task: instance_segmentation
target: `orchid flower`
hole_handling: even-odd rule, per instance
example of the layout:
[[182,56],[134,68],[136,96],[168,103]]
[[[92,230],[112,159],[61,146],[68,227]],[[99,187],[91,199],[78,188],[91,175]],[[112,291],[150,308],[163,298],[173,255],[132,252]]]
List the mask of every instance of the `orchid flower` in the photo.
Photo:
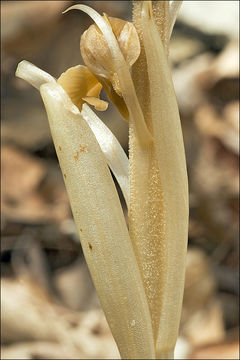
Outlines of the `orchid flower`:
[[[24,60],[19,65],[15,74],[39,89],[46,109],[53,139],[85,257],[103,309],[122,358],[129,359],[172,359],[178,334],[183,294],[188,227],[188,185],[185,155],[179,114],[168,59],[168,46],[181,1],[133,1],[133,23],[110,17],[106,14],[101,15],[86,5],[75,5],[66,10],[78,9],[88,14],[95,23],[81,36],[80,49],[86,66],[80,65],[70,68],[57,79]],[[124,119],[129,122],[129,160],[116,138],[90,107],[104,111],[109,103],[100,99],[101,88],[106,90],[108,98],[117,108]],[[127,227],[118,195],[109,168],[111,169],[120,186],[129,210],[129,230]]]

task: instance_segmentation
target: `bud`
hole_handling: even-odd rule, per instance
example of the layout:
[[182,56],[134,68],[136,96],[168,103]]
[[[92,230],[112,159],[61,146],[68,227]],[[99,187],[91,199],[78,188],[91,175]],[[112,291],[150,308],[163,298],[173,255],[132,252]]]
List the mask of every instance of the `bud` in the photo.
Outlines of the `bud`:
[[[111,82],[114,89],[118,95],[122,96],[122,92],[120,86],[118,77],[108,45],[102,33],[96,24],[92,24],[83,34],[81,38],[80,47],[83,60],[89,69],[96,75],[107,79]],[[103,19],[109,23],[116,38],[121,51],[129,68],[135,63],[140,53],[140,44],[137,32],[133,24],[117,18],[108,17],[105,13]]]

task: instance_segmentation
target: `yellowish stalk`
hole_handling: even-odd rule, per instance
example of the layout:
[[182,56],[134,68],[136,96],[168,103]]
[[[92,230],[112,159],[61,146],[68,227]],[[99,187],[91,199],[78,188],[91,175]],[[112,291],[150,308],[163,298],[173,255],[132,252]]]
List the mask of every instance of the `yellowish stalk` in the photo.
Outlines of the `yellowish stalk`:
[[68,194],[72,210],[86,260],[88,264],[101,304],[122,357],[131,359],[140,358],[147,359],[155,357],[151,322],[145,294],[120,203],[114,184],[105,160],[94,135],[78,111],[62,88],[56,84],[44,84],[39,88],[47,111],[51,131]]
[[183,0],[171,1],[171,4],[170,1],[163,0],[161,1],[152,1],[152,8],[153,16],[164,46],[168,53],[168,48],[169,42],[175,22]]
[[150,85],[151,106],[153,129],[155,142],[156,154],[161,176],[162,189],[165,206],[165,239],[167,246],[167,261],[165,270],[167,275],[166,284],[166,290],[163,294],[162,312],[160,314],[160,323],[158,332],[157,347],[157,351],[161,352],[162,347],[165,348],[167,343],[170,349],[174,347],[177,339],[179,322],[181,313],[185,271],[185,262],[188,232],[188,185],[185,154],[178,108],[170,71],[168,61],[157,28],[151,15],[148,10],[149,3],[145,3],[143,10],[143,40],[148,66],[148,70]]
[[[153,18],[151,2],[136,2],[134,12],[134,23],[138,31],[143,51],[133,68],[133,78],[139,100],[142,104],[144,98],[150,99],[143,107],[144,118],[149,120],[148,126],[153,129],[154,146],[152,150],[144,151],[136,140],[137,135],[130,123],[130,236],[133,241],[150,306],[156,347],[156,358],[167,358],[172,356],[177,338],[181,310],[184,280],[188,222],[188,193],[186,163],[179,114],[165,48]],[[138,232],[136,224],[145,221],[145,228]],[[144,194],[140,204],[136,204],[139,193]],[[147,74],[143,74],[142,69],[147,68]],[[151,245],[154,251],[149,256]],[[147,193],[143,193],[143,188],[148,189]],[[148,176],[144,176],[144,171],[148,171]],[[145,202],[145,212],[142,207]]]
[[160,1],[153,1],[152,4],[152,9],[156,23],[163,43],[166,50],[168,51],[168,32],[170,19],[169,15],[170,11],[169,6],[169,1],[162,0]]
[[[130,120],[129,149],[130,181],[130,196],[129,229],[131,238],[137,258],[149,304],[152,319],[154,338],[156,344],[160,318],[160,309],[162,309],[162,303],[163,291],[165,291],[166,276],[167,246],[165,239],[165,207],[161,182],[161,176],[158,165],[156,155],[155,144],[148,148],[143,148],[138,140],[138,136],[131,121]],[[134,3],[133,21],[138,32],[142,50],[137,61],[133,66],[132,73],[133,80],[138,98],[141,104],[143,112],[148,128],[152,131],[152,116],[151,111],[150,84],[148,76],[146,58],[143,45],[141,21],[142,0]]]

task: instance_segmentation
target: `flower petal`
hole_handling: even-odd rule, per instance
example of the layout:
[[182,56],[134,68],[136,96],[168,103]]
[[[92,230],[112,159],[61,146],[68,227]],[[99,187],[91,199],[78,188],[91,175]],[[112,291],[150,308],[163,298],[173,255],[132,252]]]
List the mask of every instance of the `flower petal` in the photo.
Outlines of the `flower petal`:
[[87,122],[94,134],[106,158],[108,165],[113,173],[119,184],[125,199],[127,206],[129,202],[129,162],[127,156],[124,151],[117,139],[109,129],[86,104],[84,104],[81,113],[83,117]]
[[77,4],[79,5],[73,5],[64,12],[74,9],[80,10],[86,12],[95,22],[103,34],[109,48],[114,66],[115,70],[116,69],[123,97],[129,112],[130,118],[136,128],[137,134],[138,132],[139,141],[142,145],[142,146],[146,147],[152,142],[153,138],[146,125],[145,121],[135,90],[129,69],[129,68],[120,49],[116,38],[113,32],[110,24],[101,16],[94,10],[87,6]]
[[[111,53],[104,36],[97,25],[93,24],[82,34],[80,44],[81,54],[85,63],[92,72],[97,76],[105,77],[107,79],[111,81],[116,92],[121,96],[122,94],[116,68],[112,58]],[[120,49],[129,68],[137,59],[140,53],[140,46],[138,36],[135,28],[132,23],[116,18],[108,17],[105,13],[102,19],[108,23],[112,30],[112,31],[116,38]]]
[[[83,102],[83,97],[89,96],[98,98],[102,87],[97,78],[90,72],[86,66],[78,65],[68,69],[66,72],[62,73],[57,81],[64,89],[70,97],[72,101],[79,109],[81,111],[82,106]],[[102,108],[103,104],[99,103],[99,107]]]
[[88,96],[84,97],[81,99],[90,105],[94,106],[95,109],[99,111],[105,111],[108,107],[108,102],[102,100],[95,97]]
[[129,113],[124,100],[121,96],[119,96],[113,88],[111,81],[103,77],[98,76],[99,81],[100,81],[103,86],[103,87],[106,92],[108,98],[117,108],[124,120],[129,121]]
[[15,74],[16,76],[25,80],[33,86],[39,90],[41,85],[45,83],[51,82],[55,83],[56,79],[46,72],[37,67],[31,63],[25,60],[23,60],[18,64],[17,69]]
[[44,84],[39,88],[47,111],[50,127],[70,201],[72,210],[86,260],[102,306],[114,337],[123,358],[155,358],[151,321],[148,306],[139,271],[131,243],[121,206],[111,175],[102,152],[91,130],[81,115],[70,110],[72,102],[60,85],[56,84]]
[[177,338],[182,304],[185,270],[185,263],[188,234],[188,184],[184,146],[178,107],[172,81],[171,74],[167,57],[163,44],[156,25],[149,9],[151,5],[148,1],[144,1],[142,7],[142,26],[143,40],[147,63],[147,70],[150,84],[151,106],[152,121],[157,162],[159,168],[164,202],[165,206],[165,242],[167,250],[167,260],[165,269],[166,273],[166,281],[162,295],[162,306],[160,310],[160,319],[159,332],[157,342],[158,351],[174,348]]

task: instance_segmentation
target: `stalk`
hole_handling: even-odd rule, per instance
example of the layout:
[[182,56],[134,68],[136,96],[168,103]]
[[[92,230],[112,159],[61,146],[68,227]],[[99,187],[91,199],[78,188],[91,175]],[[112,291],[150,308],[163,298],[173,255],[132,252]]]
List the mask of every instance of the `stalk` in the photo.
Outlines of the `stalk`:
[[[130,133],[130,235],[133,241],[150,306],[152,318],[157,358],[169,358],[166,356],[172,356],[177,338],[181,311],[185,270],[185,261],[187,242],[188,218],[188,192],[186,163],[179,114],[166,53],[162,40],[154,20],[150,2],[135,3],[134,22],[140,37],[141,46],[144,50],[139,59],[133,67],[133,78],[140,103],[146,98],[146,88],[149,101],[143,108],[144,117],[149,121],[149,127],[153,129],[154,146],[152,150],[144,151],[136,140],[137,135],[131,126]],[[153,237],[145,230],[145,236],[137,230],[137,223],[145,220],[145,226],[153,228],[152,224],[154,215],[159,225],[154,233]],[[148,187],[148,192],[140,202],[149,204],[149,211],[146,204],[144,215],[140,205],[135,205],[138,194]],[[151,246],[155,238],[156,244],[154,253],[149,258],[149,241]],[[139,179],[139,174],[143,167],[149,175]],[[149,172],[153,167],[153,162],[155,167],[155,174],[153,183],[149,181],[153,175]],[[139,76],[140,70],[147,67],[147,73]],[[161,270],[160,276],[152,271],[157,268]],[[150,203],[149,198],[151,193],[155,195]],[[155,207],[155,214],[149,214]],[[145,276],[147,267],[149,275]],[[160,196],[156,199],[157,191]],[[153,297],[153,288],[156,289]],[[158,318],[155,317],[158,310]]]

